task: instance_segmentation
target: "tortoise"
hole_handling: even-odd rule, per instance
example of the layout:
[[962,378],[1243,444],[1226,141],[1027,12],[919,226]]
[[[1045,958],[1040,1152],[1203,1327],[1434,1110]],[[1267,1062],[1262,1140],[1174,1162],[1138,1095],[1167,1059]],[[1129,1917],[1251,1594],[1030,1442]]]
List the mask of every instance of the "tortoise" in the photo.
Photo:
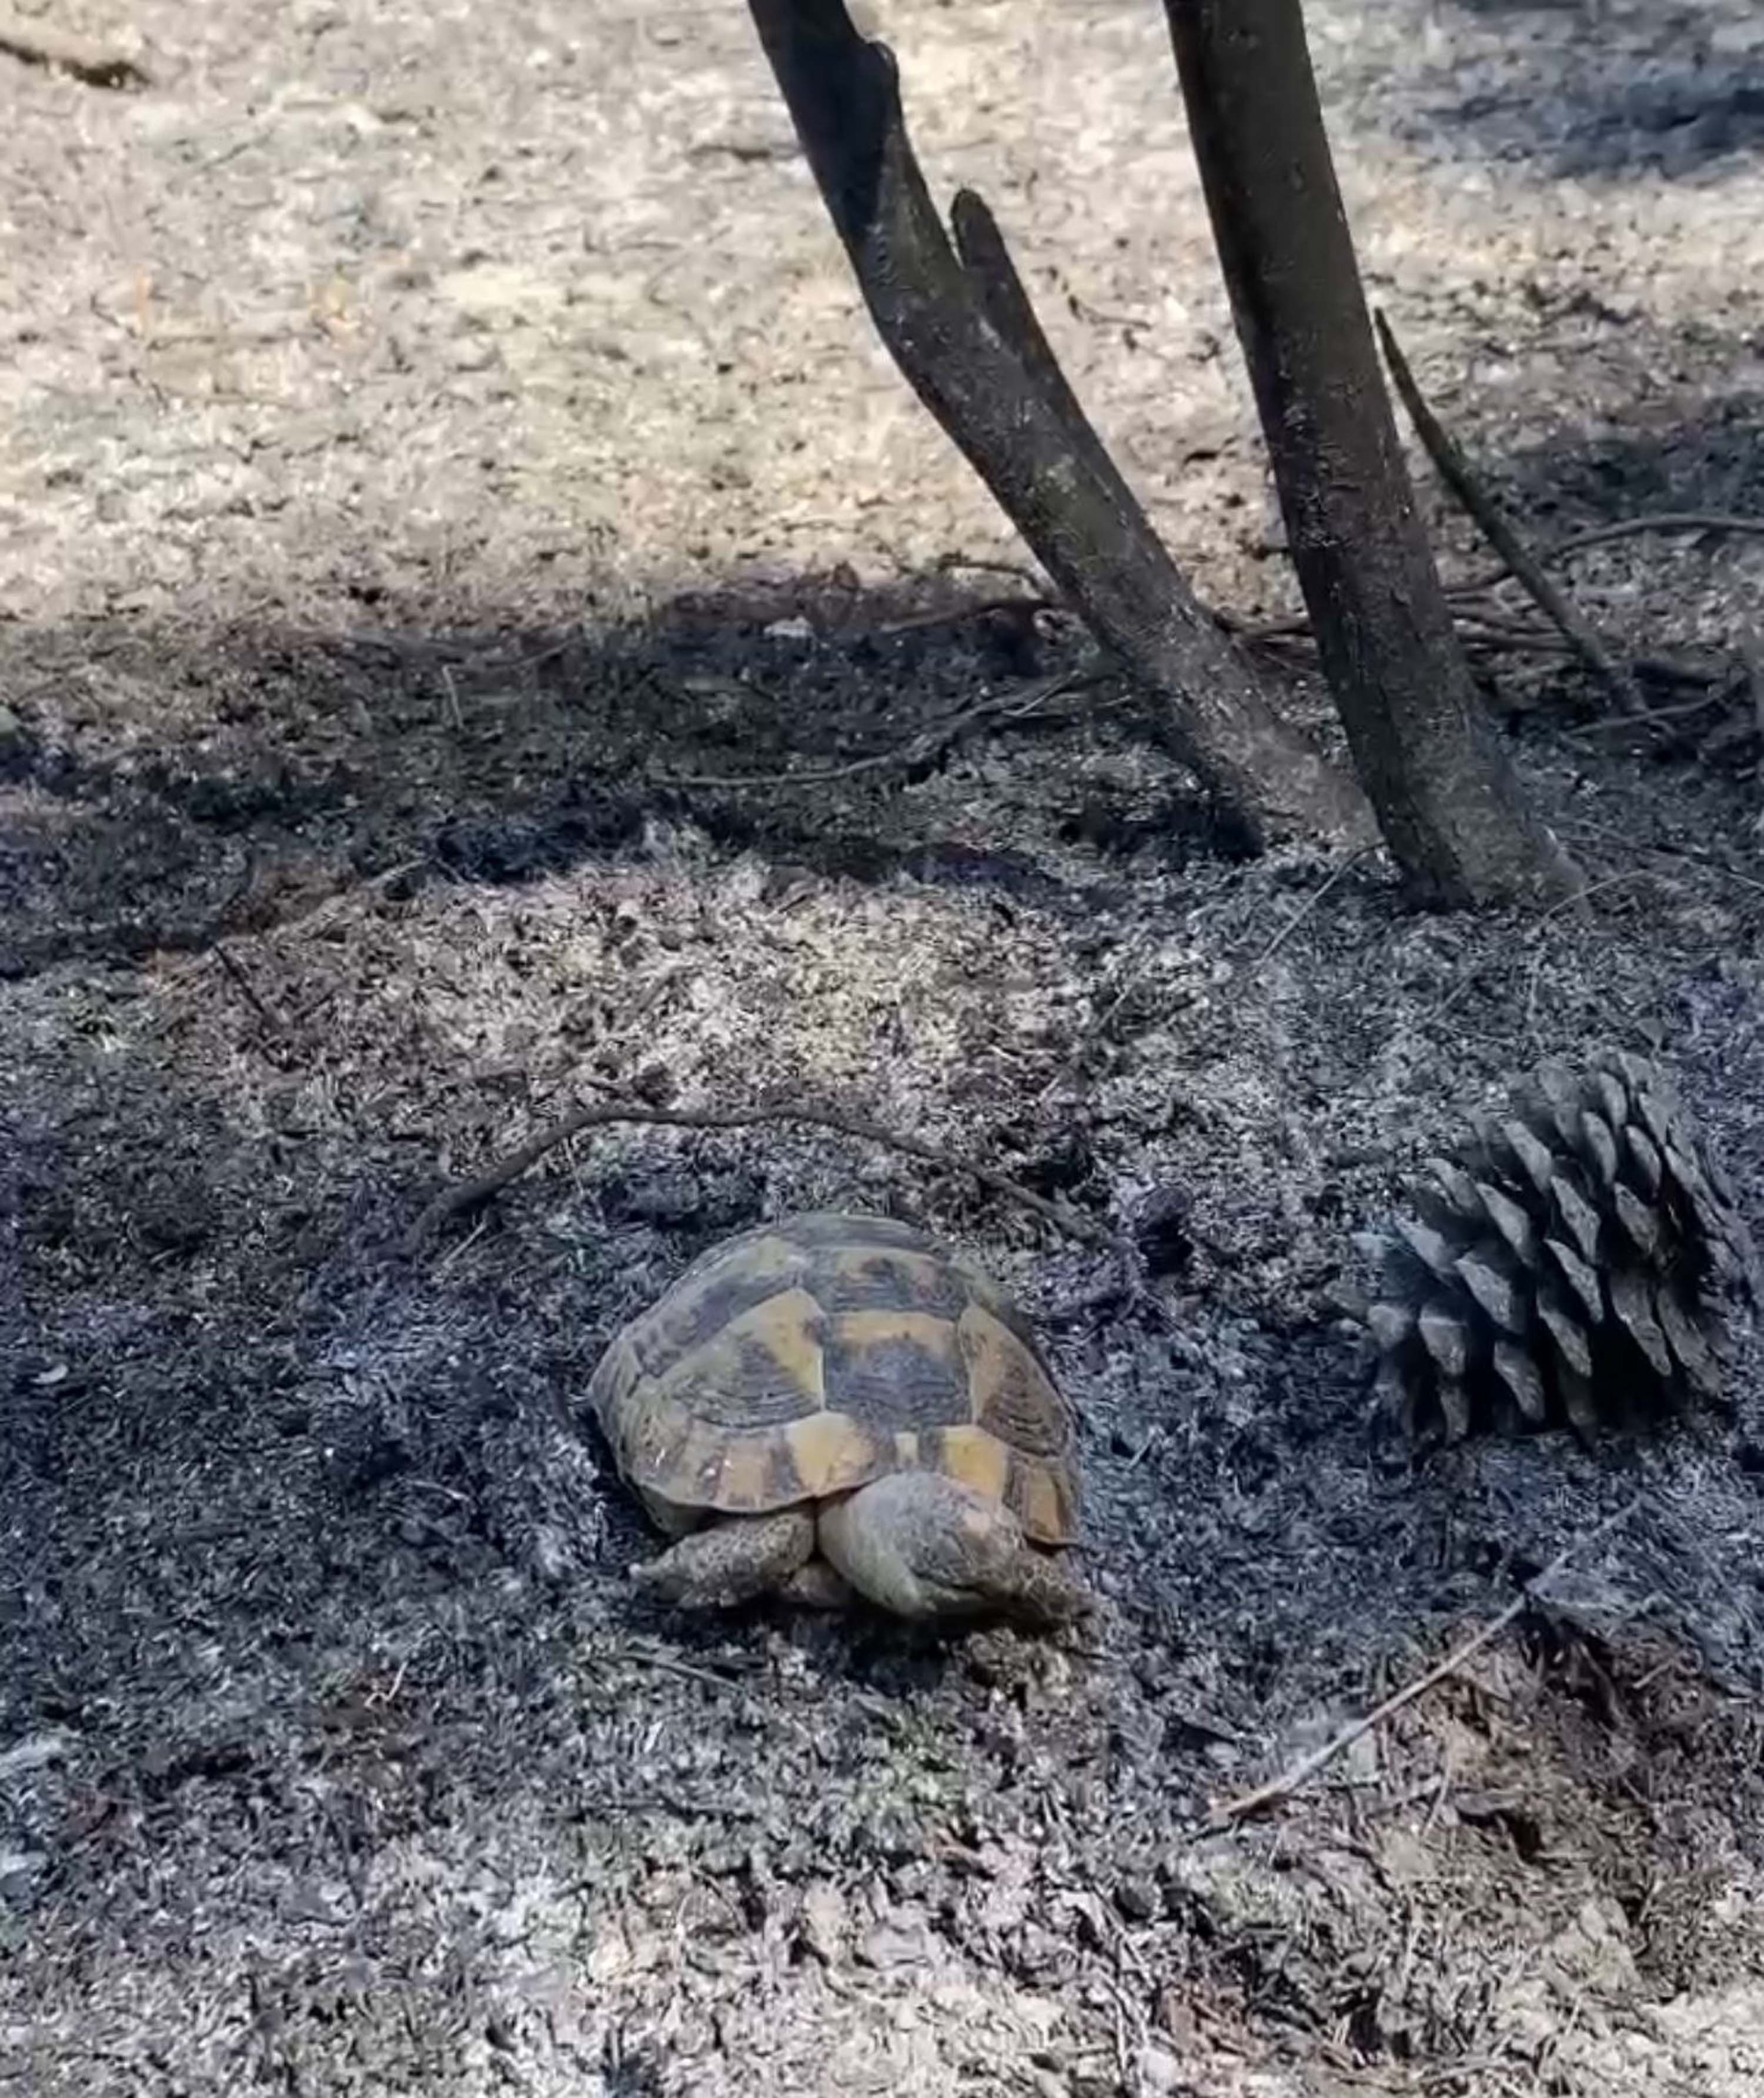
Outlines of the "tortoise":
[[655,1305],[617,1333],[593,1376],[587,1398],[621,1474],[672,1546],[630,1571],[640,1588],[687,1609],[728,1606],[769,1594],[805,1604],[840,1609],[860,1598],[908,1619],[993,1611],[1046,1626],[1090,1609],[1088,1590],[1052,1554],[1076,1534],[1078,1482],[1073,1415],[1023,1316],[986,1276],[954,1252],[905,1223],[879,1217],[819,1212],[796,1215],[740,1233],[702,1255]]

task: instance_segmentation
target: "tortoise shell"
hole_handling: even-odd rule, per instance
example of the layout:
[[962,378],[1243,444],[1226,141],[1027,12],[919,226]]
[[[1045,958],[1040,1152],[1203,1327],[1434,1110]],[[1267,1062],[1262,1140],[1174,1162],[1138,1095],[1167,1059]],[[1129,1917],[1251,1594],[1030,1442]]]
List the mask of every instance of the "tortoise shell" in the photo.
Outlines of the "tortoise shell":
[[849,1491],[891,1471],[922,1468],[951,1476],[1011,1508],[1031,1539],[1051,1546],[1071,1542],[1077,1525],[1077,1481],[1073,1417],[1026,1321],[983,1273],[918,1230],[888,1218],[813,1213],[761,1227],[717,1245],[611,1341],[587,1395],[623,1477],[645,1495],[680,1511],[757,1514]]

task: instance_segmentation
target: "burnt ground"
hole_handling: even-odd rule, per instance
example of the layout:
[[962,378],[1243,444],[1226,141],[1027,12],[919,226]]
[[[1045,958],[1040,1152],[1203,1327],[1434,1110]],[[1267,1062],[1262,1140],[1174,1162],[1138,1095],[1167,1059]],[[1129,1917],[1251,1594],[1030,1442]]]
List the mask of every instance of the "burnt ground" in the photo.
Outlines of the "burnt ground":
[[[1330,1296],[1404,1174],[1538,1056],[1609,1041],[1664,1051],[1754,1214],[1764,1143],[1758,746],[1749,687],[1764,539],[1679,533],[1617,542],[1567,571],[1611,634],[1718,680],[1649,685],[1660,722],[1618,732],[1577,672],[1530,650],[1477,657],[1526,778],[1595,881],[1593,916],[1414,916],[1380,861],[1235,854],[1130,694],[1106,682],[1009,715],[1020,681],[1088,660],[1069,624],[973,610],[1025,588],[1020,549],[874,345],[738,9],[89,5],[69,24],[139,41],[156,84],[116,96],[7,65],[0,443],[0,2078],[31,2093],[719,2091],[1740,2094],[1762,2078],[1760,1384],[1748,1357],[1731,1420],[1587,1454],[1556,1437],[1393,1467],[1367,1440],[1362,1367]],[[1667,510],[1764,513],[1764,32],[1744,7],[1330,5],[1310,24],[1370,287],[1490,481],[1541,536]],[[636,1605],[621,1571],[647,1541],[575,1410],[603,1340],[715,1236],[789,1206],[884,1207],[977,1251],[1038,1315],[1082,1415],[1096,1623],[1064,1643],[750,1614],[694,1625]],[[1086,400],[1208,596],[1252,617],[1293,602],[1153,7],[877,8],[903,59],[913,125],[939,191],[973,180],[994,200]],[[423,1204],[586,1094],[841,1103],[988,1161],[1143,1240],[1156,1275],[1144,1301],[1111,1294],[1109,1264],[964,1179],[827,1135],[615,1130],[577,1141],[411,1260],[399,1242]],[[1209,1836],[1206,1817],[1445,1653],[1560,1551],[1637,1500],[1507,1632],[1270,1815]],[[1452,574],[1477,566],[1473,540],[1424,478],[1423,500]]]

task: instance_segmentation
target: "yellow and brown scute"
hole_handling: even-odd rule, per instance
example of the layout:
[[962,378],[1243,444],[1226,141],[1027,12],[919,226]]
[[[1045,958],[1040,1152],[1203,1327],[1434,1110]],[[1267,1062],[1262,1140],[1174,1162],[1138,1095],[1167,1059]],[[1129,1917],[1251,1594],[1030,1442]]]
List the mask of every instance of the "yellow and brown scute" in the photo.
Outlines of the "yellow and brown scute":
[[960,1256],[913,1227],[889,1218],[817,1212],[769,1223],[724,1242],[694,1263],[660,1300],[617,1335],[592,1380],[588,1397],[624,1477],[636,1488],[682,1511],[758,1514],[845,1493],[892,1472],[924,1469],[954,1478],[1008,1508],[1037,1544],[1069,1544],[1077,1527],[1077,1473],[1072,1413],[1025,1320],[987,1277]]

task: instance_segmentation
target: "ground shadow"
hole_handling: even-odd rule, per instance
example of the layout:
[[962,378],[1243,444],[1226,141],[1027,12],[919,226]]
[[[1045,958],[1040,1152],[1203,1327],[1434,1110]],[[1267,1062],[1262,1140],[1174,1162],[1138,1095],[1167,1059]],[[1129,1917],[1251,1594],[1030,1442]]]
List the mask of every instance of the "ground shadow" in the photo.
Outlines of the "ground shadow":
[[1708,179],[1764,149],[1764,50],[1743,37],[1745,18],[1740,8],[1608,5],[1608,0],[1563,0],[1557,5],[1513,4],[1513,0],[1453,0],[1452,11],[1465,20],[1447,67],[1430,63],[1423,34],[1378,55],[1385,68],[1376,90],[1368,78],[1355,98],[1354,121],[1381,123],[1398,138],[1426,138],[1433,149],[1534,165],[1549,178],[1620,182],[1654,174],[1674,182]]
[[[593,1995],[583,2028],[644,2002],[651,1941],[726,1952],[727,2006],[752,1998],[753,1946],[778,1944],[777,1988],[808,1973],[801,1890],[831,1883],[858,1910],[858,1990],[905,1967],[907,1926],[990,1986],[1078,1992],[1114,1963],[1117,1925],[1160,1930],[1206,1983],[1314,2005],[1335,1990],[1337,1938],[1264,1921],[1179,1868],[1207,1808],[1284,1757],[1290,1727],[1330,1716],[1649,1479],[1661,1505],[1580,1603],[1529,1627],[1552,1777],[1523,1737],[1528,1800],[1546,1789],[1602,1887],[1681,1871],[1689,1854],[1623,1791],[1641,1740],[1680,1794],[1754,1813],[1724,1718],[1687,1750],[1670,1729],[1694,1653],[1724,1683],[1757,1666],[1756,1482],[1718,1451],[1579,1453],[1556,1438],[1422,1470],[1381,1470],[1366,1446],[1363,1368],[1328,1307],[1351,1226],[1388,1199],[1390,1174],[1522,1047],[1536,1006],[1560,1029],[1667,1012],[1729,1134],[1758,1143],[1764,1028],[1747,987],[1707,966],[1711,912],[1643,894],[1620,941],[1593,926],[1516,971],[1516,924],[1415,920],[1371,874],[1336,881],[1303,854],[1248,861],[1143,836],[1180,780],[1138,732],[1082,716],[964,753],[908,786],[832,783],[805,814],[721,830],[632,783],[657,752],[700,770],[893,746],[929,715],[1042,664],[982,634],[836,645],[686,608],[665,646],[517,638],[169,654],[161,637],[42,638],[11,782],[37,821],[70,820],[59,867],[12,869],[8,904],[46,935],[57,898],[196,924],[248,858],[306,875],[318,900],[209,954],[60,947],[0,997],[1,1742],[39,1759],[5,1800],[6,1900],[28,1920],[45,2006],[126,1986],[237,2004],[225,2041],[283,2086],[440,2088],[470,2050],[558,2049],[558,2020],[521,1995],[539,1969]],[[687,1622],[634,1606],[622,1569],[652,1540],[579,1420],[581,1387],[609,1333],[711,1236],[781,1206],[895,1207],[1004,1261],[1041,1309],[1082,1416],[1086,1560],[1105,1613],[1075,1647],[748,1614]],[[550,1112],[581,1073],[717,1095],[791,1079],[804,1034],[829,1037],[924,1127],[1131,1227],[1159,1214],[1174,1252],[1148,1297],[960,1179],[783,1135],[611,1138],[546,1165],[412,1261],[397,1245],[423,1197]],[[641,2090],[656,2056],[614,2035],[569,2073]],[[1669,1595],[1661,1650],[1595,1642]],[[1623,766],[1583,762],[1574,805],[1630,791]],[[93,678],[134,700],[61,731]],[[1442,1990],[1424,2045],[1468,2046]],[[1386,1942],[1389,1914],[1373,1905],[1353,1942]],[[64,2061],[91,2041],[41,2020]],[[475,1922],[521,1902],[507,1942]],[[619,1012],[569,1034],[603,988]],[[1402,1783],[1436,1777],[1427,1736]],[[1504,1707],[1496,1765],[1520,1762]]]
[[[982,595],[928,577],[884,593],[815,575],[674,601],[649,620],[595,627],[486,619],[457,630],[405,621],[383,600],[370,630],[87,622],[61,630],[13,626],[0,639],[0,677],[9,699],[0,735],[0,977],[19,977],[72,959],[123,960],[261,932],[364,881],[399,899],[432,879],[509,885],[564,871],[586,856],[640,853],[650,832],[694,836],[722,850],[763,849],[786,884],[800,871],[875,884],[902,875],[1079,919],[1122,902],[1120,874],[1130,862],[1167,870],[1243,850],[1241,836],[1163,752],[1157,713],[1107,675],[1023,711],[1013,699],[1042,675],[1099,667],[1075,621],[1042,609],[1018,579]],[[1562,441],[1496,454],[1476,429],[1477,401],[1453,418],[1482,472],[1536,537],[1670,509],[1764,515],[1764,401],[1753,391],[1661,393],[1648,375],[1673,345],[1639,330],[1586,379]],[[1013,748],[1042,752],[1031,784],[981,831],[966,819],[959,783]],[[1675,608],[1628,590],[1622,613],[1663,632]],[[1524,661],[1494,657],[1495,685],[1525,683]]]
[[[1613,405],[1603,428],[1594,435],[1577,428],[1552,444],[1516,449],[1497,469],[1525,514],[1548,532],[1572,530],[1653,512],[1709,512],[1764,521],[1764,393],[1744,388],[1692,405],[1670,394]],[[1733,551],[1755,553],[1758,542],[1737,538],[1725,542]],[[1722,546],[1718,534],[1710,534],[1708,547]]]
[[[928,883],[996,883],[1002,893],[1078,913],[1095,905],[1003,835],[981,843],[900,820],[900,793],[970,757],[976,741],[1082,736],[1098,760],[1079,768],[1046,819],[1072,841],[1179,863],[1188,853],[1236,849],[1238,835],[1156,750],[1156,719],[1093,683],[1025,711],[1012,696],[1051,670],[1094,669],[1073,621],[1007,603],[926,586],[871,595],[810,576],[785,587],[677,601],[652,620],[596,630],[507,625],[439,633],[403,627],[384,604],[374,631],[175,630],[100,624],[8,634],[4,679],[13,700],[0,767],[13,806],[0,857],[1,972],[15,977],[77,955],[100,959],[205,948],[223,933],[260,931],[353,880],[517,881],[565,869],[585,854],[634,849],[652,821],[687,825],[721,845],[763,845],[779,861],[871,882],[902,871]],[[1111,758],[1148,749],[1137,784]],[[957,720],[990,699],[1004,719]]]

